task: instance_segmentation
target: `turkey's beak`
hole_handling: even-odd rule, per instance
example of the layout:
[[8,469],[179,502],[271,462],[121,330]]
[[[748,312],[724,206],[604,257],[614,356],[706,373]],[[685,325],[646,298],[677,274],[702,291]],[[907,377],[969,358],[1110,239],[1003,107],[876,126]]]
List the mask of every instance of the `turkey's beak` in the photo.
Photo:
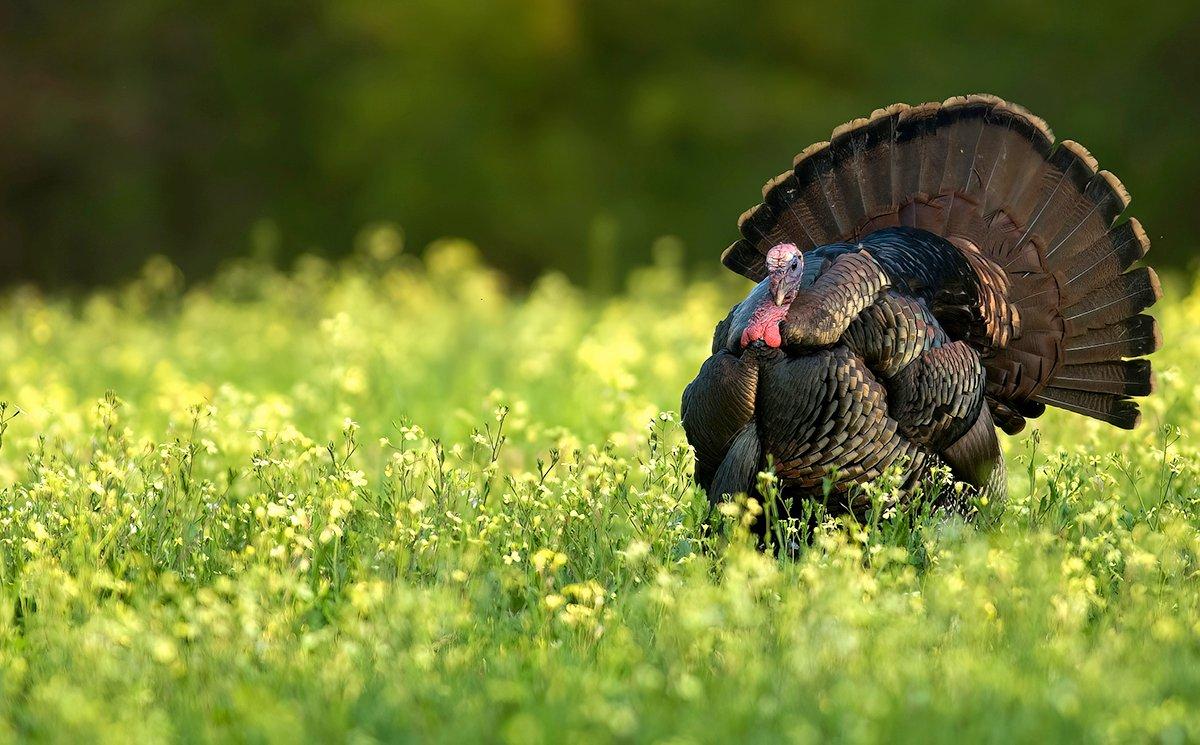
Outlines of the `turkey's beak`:
[[772,275],[769,285],[769,293],[776,305],[782,307],[787,304],[788,288],[788,282],[783,278]]

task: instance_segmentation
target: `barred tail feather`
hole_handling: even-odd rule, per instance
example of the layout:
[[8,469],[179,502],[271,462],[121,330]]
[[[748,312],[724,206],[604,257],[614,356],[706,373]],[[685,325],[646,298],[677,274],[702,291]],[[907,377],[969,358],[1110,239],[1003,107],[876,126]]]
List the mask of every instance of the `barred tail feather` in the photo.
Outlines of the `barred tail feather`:
[[1103,328],[1138,314],[1161,299],[1161,287],[1156,273],[1150,267],[1142,267],[1116,277],[1102,287],[1091,292],[1079,301],[1063,310],[1063,316],[1071,336],[1093,329]]
[[1038,399],[1047,404],[1106,422],[1123,429],[1133,429],[1141,422],[1141,415],[1137,404],[1129,398],[1099,393],[1060,388],[1049,386],[1039,394]]
[[1161,332],[1154,318],[1147,315],[1136,315],[1109,326],[1084,333],[1068,339],[1064,348],[1066,364],[1078,364],[1123,358],[1137,357],[1152,353],[1161,347],[1162,341]]
[[1089,247],[1072,256],[1069,262],[1063,262],[1062,298],[1070,304],[1082,299],[1095,289],[1112,281],[1123,272],[1134,262],[1142,258],[1149,249],[1149,240],[1140,224],[1134,217],[1124,223],[1102,234],[1093,241]]
[[1050,381],[1051,385],[1057,387],[1127,396],[1142,396],[1149,395],[1155,386],[1149,361],[1144,359],[1136,359],[1113,362],[1096,362],[1073,365],[1064,365]]

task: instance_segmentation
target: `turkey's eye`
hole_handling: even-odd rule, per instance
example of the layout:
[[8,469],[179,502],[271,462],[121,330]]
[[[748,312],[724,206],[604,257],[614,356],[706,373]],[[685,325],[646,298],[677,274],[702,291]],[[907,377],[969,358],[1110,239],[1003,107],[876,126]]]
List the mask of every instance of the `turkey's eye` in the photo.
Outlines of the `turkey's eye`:
[[793,259],[790,265],[790,269],[793,273],[798,269],[799,265],[799,260]]

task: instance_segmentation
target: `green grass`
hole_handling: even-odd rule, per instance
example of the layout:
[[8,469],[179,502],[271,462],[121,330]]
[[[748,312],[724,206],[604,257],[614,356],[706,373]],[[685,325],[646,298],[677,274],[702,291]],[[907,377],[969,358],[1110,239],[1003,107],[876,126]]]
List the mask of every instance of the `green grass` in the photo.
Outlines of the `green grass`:
[[16,290],[0,301],[0,396],[9,401],[0,457],[0,740],[391,741],[941,741],[1200,740],[1200,457],[1197,452],[1200,296],[1178,288],[1161,310],[1168,346],[1156,359],[1161,391],[1146,404],[1146,424],[1131,434],[1055,411],[1036,423],[1038,435],[1008,439],[1011,498],[975,526],[933,515],[912,520],[878,509],[866,524],[826,521],[791,559],[759,553],[735,526],[745,513],[728,509],[723,533],[706,529],[706,501],[690,483],[690,458],[674,414],[680,391],[706,355],[712,327],[743,287],[731,278],[688,282],[667,258],[633,277],[624,295],[593,301],[554,275],[514,295],[460,243],[436,246],[423,265],[403,257],[365,256],[339,268],[310,260],[286,275],[250,263],[228,269],[207,288],[181,293],[173,268],[154,262],[128,287],[71,301]]

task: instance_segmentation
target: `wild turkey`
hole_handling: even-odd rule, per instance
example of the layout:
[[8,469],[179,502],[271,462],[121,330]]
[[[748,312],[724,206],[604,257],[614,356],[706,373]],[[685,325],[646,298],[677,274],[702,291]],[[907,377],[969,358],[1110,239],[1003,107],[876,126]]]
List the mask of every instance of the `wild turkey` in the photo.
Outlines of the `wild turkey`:
[[683,395],[683,424],[696,454],[696,479],[714,501],[737,492],[753,492],[756,474],[771,460],[787,496],[817,498],[829,487],[842,496],[899,462],[913,485],[934,465],[946,464],[961,483],[1003,495],[1006,481],[995,426],[1013,435],[1049,404],[1126,428],[1137,426],[1140,414],[1132,397],[1150,394],[1154,381],[1145,356],[1162,345],[1158,326],[1143,311],[1161,297],[1157,277],[1149,266],[1126,271],[1149,250],[1148,238],[1135,218],[1116,222],[1130,199],[1122,184],[1075,141],[1055,143],[1047,124],[1023,108],[984,94],[913,106],[896,104],[835,129],[830,141],[806,147],[789,170],[764,185],[762,203],[741,215],[741,238],[722,254],[723,264],[759,284],[717,325],[711,356]]

